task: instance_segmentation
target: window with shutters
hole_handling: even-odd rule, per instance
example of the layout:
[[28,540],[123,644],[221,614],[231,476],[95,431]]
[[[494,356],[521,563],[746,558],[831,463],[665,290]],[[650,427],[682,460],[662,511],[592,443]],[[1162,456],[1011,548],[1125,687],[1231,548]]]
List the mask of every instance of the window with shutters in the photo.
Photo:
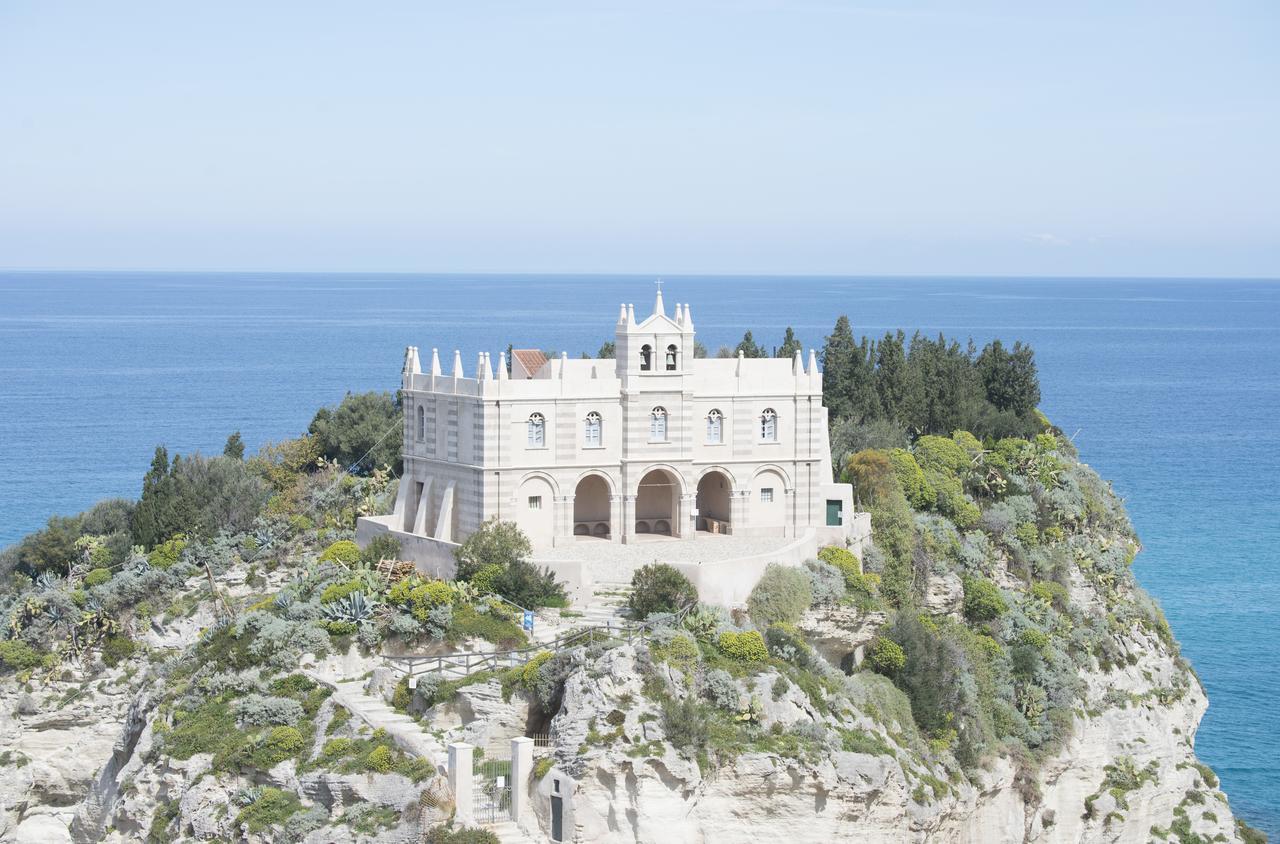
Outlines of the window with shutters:
[[667,441],[668,432],[667,427],[668,420],[667,411],[661,407],[655,407],[651,412],[650,442],[663,442]]
[[723,414],[717,409],[712,409],[707,416],[706,441],[709,444],[719,444],[723,442]]
[[777,416],[774,410],[770,409],[765,409],[760,417],[761,427],[761,440],[767,442],[772,442],[777,441]]
[[584,446],[587,448],[598,448],[602,446],[602,418],[599,412],[591,412],[586,416],[584,430]]
[[530,448],[541,448],[545,446],[545,419],[542,414],[534,413],[529,418],[527,424],[527,446]]

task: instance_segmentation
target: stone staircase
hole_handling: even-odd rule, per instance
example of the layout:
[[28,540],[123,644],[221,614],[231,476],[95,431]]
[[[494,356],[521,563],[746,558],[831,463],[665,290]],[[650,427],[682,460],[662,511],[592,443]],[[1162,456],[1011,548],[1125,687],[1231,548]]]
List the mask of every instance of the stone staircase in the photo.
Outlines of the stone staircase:
[[513,821],[505,821],[494,824],[488,824],[483,827],[495,834],[501,844],[535,844],[546,839],[531,837],[517,826]]
[[597,626],[618,627],[627,621],[625,611],[628,599],[634,590],[629,582],[597,582],[593,588],[592,597],[585,607],[579,608],[583,615],[577,620],[581,626]]
[[602,627],[617,628],[627,622],[625,611],[627,600],[633,589],[629,583],[619,582],[600,582],[595,585],[588,603],[576,605],[563,611],[552,609],[541,611],[538,615],[532,639],[533,644],[547,644],[572,631],[588,627]]
[[326,685],[334,691],[331,698],[335,703],[341,705],[372,729],[383,729],[401,749],[410,754],[433,761],[440,769],[447,759],[447,750],[436,738],[424,732],[419,724],[412,718],[396,711],[382,699],[367,694],[364,689],[364,681],[358,679],[337,681],[328,680],[318,675],[307,672],[313,679]]

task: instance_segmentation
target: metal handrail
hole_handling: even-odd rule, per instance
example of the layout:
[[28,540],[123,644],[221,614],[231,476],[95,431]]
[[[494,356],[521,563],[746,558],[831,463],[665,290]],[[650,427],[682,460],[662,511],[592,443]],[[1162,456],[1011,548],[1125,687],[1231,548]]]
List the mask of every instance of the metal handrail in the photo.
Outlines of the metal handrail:
[[[647,634],[660,622],[657,618],[642,622],[625,624],[616,628],[611,625],[596,625],[579,629],[552,641],[514,650],[484,653],[462,652],[428,656],[385,656],[385,660],[402,670],[407,677],[418,676],[420,667],[435,664],[421,673],[435,673],[450,668],[460,669],[465,677],[479,670],[496,670],[500,667],[510,668],[527,662],[543,651],[557,651],[586,639],[588,645],[599,639],[625,638],[628,644]],[[679,625],[696,604],[690,603],[672,615],[672,621]]]

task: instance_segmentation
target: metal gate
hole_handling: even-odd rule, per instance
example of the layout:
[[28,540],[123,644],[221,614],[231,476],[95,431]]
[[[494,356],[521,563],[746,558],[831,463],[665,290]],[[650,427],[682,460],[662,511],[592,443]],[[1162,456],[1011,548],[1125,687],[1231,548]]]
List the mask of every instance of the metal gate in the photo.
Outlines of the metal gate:
[[473,763],[474,784],[473,789],[473,816],[476,822],[482,824],[495,824],[512,819],[511,814],[511,761],[502,759],[488,759],[480,758]]

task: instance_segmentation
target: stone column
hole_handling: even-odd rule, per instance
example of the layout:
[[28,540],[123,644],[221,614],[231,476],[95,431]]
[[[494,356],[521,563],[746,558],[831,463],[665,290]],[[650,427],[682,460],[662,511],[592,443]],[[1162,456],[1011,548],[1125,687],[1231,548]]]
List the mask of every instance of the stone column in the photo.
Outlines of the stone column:
[[528,796],[529,784],[533,769],[533,739],[528,737],[516,737],[511,740],[511,818],[519,826]]
[[786,502],[787,524],[788,535],[793,538],[799,535],[798,529],[797,496],[795,487],[785,489]]
[[635,520],[636,495],[627,494],[623,496],[623,515],[621,531],[622,542],[625,544],[630,542],[634,530]]
[[610,497],[610,541],[614,543],[622,543],[624,517],[623,495],[612,494]]
[[749,505],[751,490],[747,489],[733,489],[730,494],[730,534],[744,534],[746,530],[747,520],[749,516]]
[[696,532],[692,514],[696,504],[696,494],[685,494],[680,496],[679,502],[678,525],[678,536],[685,538],[696,538]]
[[456,816],[461,825],[474,825],[473,810],[473,789],[474,783],[473,760],[473,746],[463,742],[455,742],[448,745],[448,781],[454,796]]
[[571,495],[567,496],[554,496],[555,508],[553,546],[562,546],[568,542],[573,541],[574,515],[574,506],[575,496]]

